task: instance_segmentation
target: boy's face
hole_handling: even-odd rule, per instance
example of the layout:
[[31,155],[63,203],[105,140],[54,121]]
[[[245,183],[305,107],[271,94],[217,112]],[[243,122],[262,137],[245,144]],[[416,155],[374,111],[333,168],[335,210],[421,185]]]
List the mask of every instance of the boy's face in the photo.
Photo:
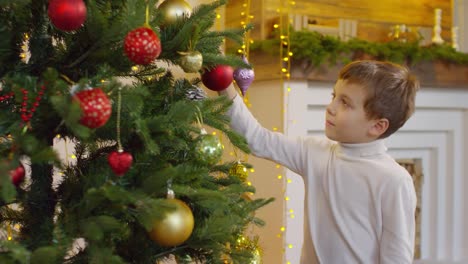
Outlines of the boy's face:
[[366,116],[364,108],[364,104],[366,97],[366,91],[361,85],[352,83],[339,79],[335,85],[332,96],[332,100],[326,108],[326,117],[325,132],[327,137],[332,140],[343,143],[362,143],[369,142],[376,139],[379,135],[375,135],[375,127],[377,120],[369,120]]

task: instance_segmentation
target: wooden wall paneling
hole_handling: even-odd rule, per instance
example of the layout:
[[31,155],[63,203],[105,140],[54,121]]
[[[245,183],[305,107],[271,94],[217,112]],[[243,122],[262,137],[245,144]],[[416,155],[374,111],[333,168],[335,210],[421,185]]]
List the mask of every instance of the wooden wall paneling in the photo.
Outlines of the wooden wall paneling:
[[[442,37],[446,42],[450,42],[451,38],[451,30],[453,22],[452,1],[448,0],[383,0],[379,1],[361,0],[317,0],[313,1],[307,0],[297,0],[291,9],[289,14],[307,16],[310,21],[318,25],[333,26],[338,26],[338,19],[350,19],[358,21],[357,37],[372,41],[386,41],[391,27],[398,24],[404,24],[415,31],[419,28],[432,28],[434,24],[434,9],[438,8],[442,9]],[[271,24],[278,20],[279,15],[278,10],[281,6],[281,1],[275,0],[263,0],[261,1],[252,1],[252,6],[251,13],[255,16],[253,21],[255,28],[252,32],[252,39],[263,39],[267,37],[272,29]],[[245,0],[233,0],[228,4],[232,8],[228,14],[234,21],[240,17],[239,7],[240,9]]]

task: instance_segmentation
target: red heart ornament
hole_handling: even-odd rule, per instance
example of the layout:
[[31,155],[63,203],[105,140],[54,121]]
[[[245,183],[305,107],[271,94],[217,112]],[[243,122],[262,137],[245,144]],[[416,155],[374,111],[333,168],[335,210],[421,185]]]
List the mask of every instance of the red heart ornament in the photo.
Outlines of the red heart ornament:
[[126,152],[120,151],[114,151],[109,154],[108,158],[108,162],[111,168],[116,175],[121,176],[127,172],[131,166],[133,161],[133,158],[131,154]]
[[10,175],[12,183],[16,186],[18,186],[23,182],[25,175],[25,170],[23,166],[23,165],[20,164],[16,169],[10,171]]

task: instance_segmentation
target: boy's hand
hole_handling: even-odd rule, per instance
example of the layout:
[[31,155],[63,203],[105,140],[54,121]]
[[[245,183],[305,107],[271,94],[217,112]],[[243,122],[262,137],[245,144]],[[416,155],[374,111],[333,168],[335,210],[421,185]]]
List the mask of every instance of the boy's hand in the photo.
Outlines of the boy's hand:
[[228,97],[231,101],[232,100],[238,95],[238,93],[235,88],[233,84],[230,84],[227,88],[223,90],[218,92],[219,95],[223,95]]

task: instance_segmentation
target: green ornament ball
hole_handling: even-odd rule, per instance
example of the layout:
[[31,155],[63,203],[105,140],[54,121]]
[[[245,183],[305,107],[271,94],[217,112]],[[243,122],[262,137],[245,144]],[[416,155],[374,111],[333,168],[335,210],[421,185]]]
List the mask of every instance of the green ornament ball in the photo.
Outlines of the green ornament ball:
[[222,156],[223,152],[223,147],[218,137],[214,135],[202,133],[198,139],[196,145],[195,150],[197,154],[197,159],[202,162],[208,164],[215,164],[219,162]]

